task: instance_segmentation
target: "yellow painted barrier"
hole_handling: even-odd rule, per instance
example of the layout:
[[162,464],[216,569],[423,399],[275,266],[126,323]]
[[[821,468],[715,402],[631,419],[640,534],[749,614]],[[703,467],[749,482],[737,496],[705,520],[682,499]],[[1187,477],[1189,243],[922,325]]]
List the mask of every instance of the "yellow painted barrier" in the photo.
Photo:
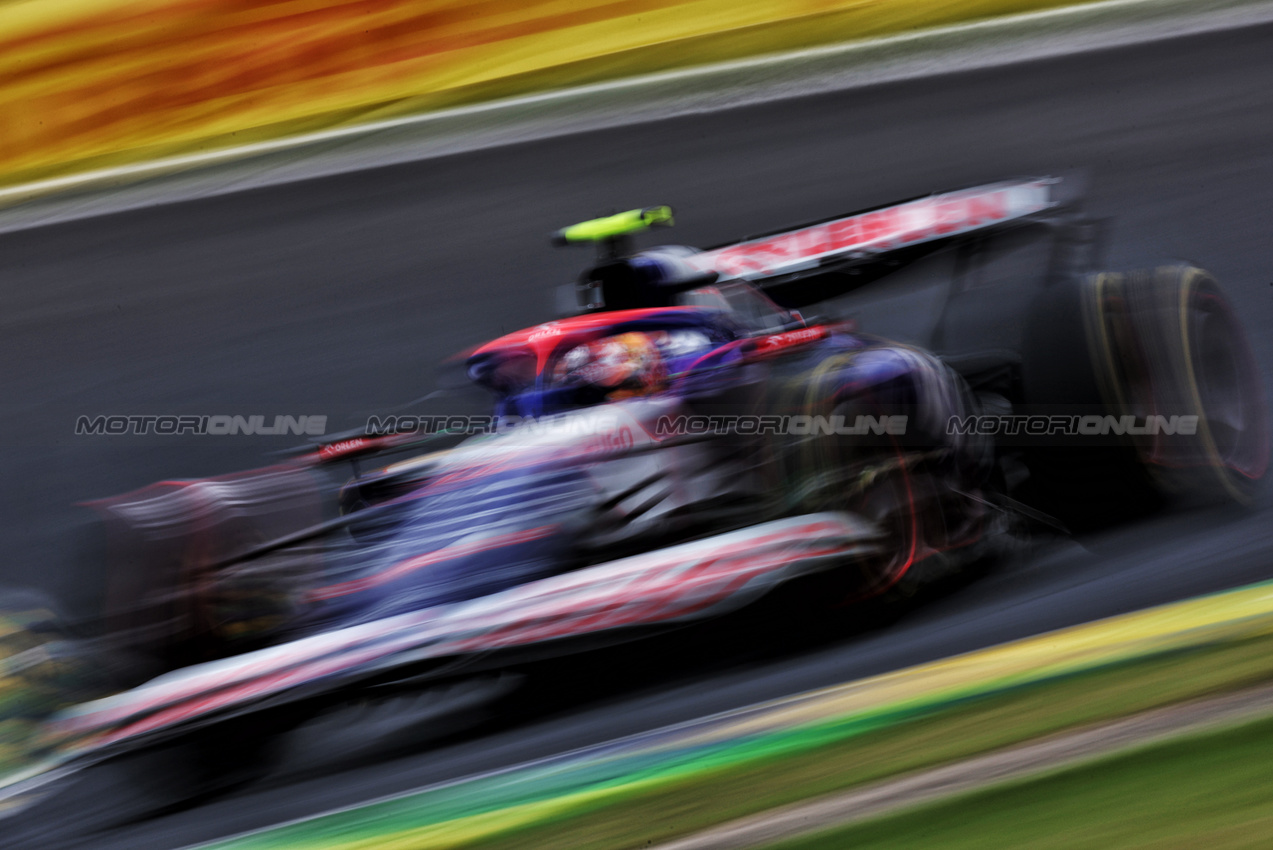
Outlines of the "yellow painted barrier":
[[0,0],[0,182],[13,182],[204,148],[221,146],[566,85],[1071,3],[1075,0],[683,0],[275,0]]

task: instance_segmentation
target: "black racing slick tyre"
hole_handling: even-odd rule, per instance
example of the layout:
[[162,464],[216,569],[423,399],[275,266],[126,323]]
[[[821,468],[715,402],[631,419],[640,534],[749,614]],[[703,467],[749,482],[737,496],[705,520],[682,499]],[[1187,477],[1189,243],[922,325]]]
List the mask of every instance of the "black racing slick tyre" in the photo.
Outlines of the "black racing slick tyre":
[[[1157,418],[1158,433],[1136,436],[1134,443],[1139,457],[1163,492],[1211,501],[1226,500],[1247,503],[1267,470],[1269,458],[1268,416],[1261,376],[1238,318],[1216,282],[1206,271],[1183,264],[1103,278],[1091,302],[1095,312],[1090,318],[1097,362],[1103,369],[1104,390],[1121,415]],[[1177,433],[1169,433],[1175,416]]]
[[1269,458],[1268,418],[1261,377],[1237,317],[1212,275],[1189,265],[1169,265],[1125,274],[1103,273],[1049,287],[1034,308],[1021,369],[1027,411],[1073,417],[1085,432],[1047,440],[1025,451],[1032,473],[1031,494],[1047,510],[1081,528],[1141,513],[1172,500],[1248,502],[1266,472]]

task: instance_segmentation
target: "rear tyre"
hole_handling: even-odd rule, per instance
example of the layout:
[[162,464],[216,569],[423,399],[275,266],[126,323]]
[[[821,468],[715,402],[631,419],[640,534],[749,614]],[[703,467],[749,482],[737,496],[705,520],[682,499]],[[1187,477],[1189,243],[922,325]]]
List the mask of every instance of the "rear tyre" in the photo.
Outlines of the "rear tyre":
[[[1122,415],[1166,417],[1158,433],[1138,437],[1133,441],[1138,455],[1163,493],[1203,501],[1249,502],[1267,469],[1269,457],[1268,417],[1260,373],[1236,315],[1214,279],[1203,270],[1182,264],[1132,273],[1096,302],[1102,309],[1096,325],[1108,389]],[[1169,433],[1172,416],[1179,417],[1175,434]],[[1196,417],[1196,425],[1188,429],[1185,417]]]
[[[1173,501],[1246,503],[1266,472],[1269,454],[1267,411],[1260,376],[1238,320],[1215,280],[1206,271],[1183,264],[1124,274],[1104,273],[1048,287],[1034,307],[1023,353],[1022,378],[1025,407],[1029,413],[1112,417],[1119,425],[1110,435],[1056,438],[1025,450],[1031,476],[1027,494],[1030,500],[1077,529],[1088,528],[1141,515]],[[1134,427],[1118,437],[1129,415]]]

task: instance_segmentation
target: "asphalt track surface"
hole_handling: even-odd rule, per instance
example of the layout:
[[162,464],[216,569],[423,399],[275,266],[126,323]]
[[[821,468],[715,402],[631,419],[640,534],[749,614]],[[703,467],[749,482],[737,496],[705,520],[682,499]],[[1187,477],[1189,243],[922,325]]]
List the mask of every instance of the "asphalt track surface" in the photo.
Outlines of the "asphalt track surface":
[[[1273,361],[1273,28],[1268,26],[800,99],[456,156],[0,236],[3,478],[0,581],[45,587],[75,607],[90,605],[101,579],[75,552],[76,502],[166,478],[197,476],[260,464],[263,453],[288,444],[282,437],[75,437],[75,418],[87,414],[328,414],[332,429],[352,426],[431,390],[435,363],[466,346],[551,316],[548,291],[576,274],[587,255],[548,248],[547,231],[613,209],[666,201],[678,207],[677,241],[701,245],[952,186],[1087,167],[1093,178],[1088,210],[1115,219],[1106,264],[1118,268],[1183,256],[1214,271],[1235,300],[1265,371]],[[1051,548],[1026,563],[990,576],[885,627],[792,657],[728,661],[710,674],[652,682],[416,754],[343,770],[320,770],[322,742],[263,784],[194,807],[89,836],[79,824],[92,796],[92,778],[27,816],[0,822],[4,846],[175,847],[600,741],[713,712],[1273,575],[1273,534],[1267,489],[1254,508],[1167,516]]]

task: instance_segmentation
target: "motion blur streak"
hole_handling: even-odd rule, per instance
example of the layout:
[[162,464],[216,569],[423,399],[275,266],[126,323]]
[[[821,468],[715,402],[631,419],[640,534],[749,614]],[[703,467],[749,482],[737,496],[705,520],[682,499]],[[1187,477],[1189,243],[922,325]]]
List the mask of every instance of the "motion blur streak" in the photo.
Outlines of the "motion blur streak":
[[122,4],[111,0],[44,0],[0,5],[0,163],[0,174],[39,176],[65,171],[67,162],[82,160],[98,165],[143,159],[215,137],[224,145],[393,114],[776,50],[1066,4],[1064,0],[978,0],[866,3],[843,0],[776,0],[742,4],[727,0],[656,0],[635,5],[594,0],[579,2],[496,0],[475,3],[462,0],[303,0],[266,4],[240,0],[146,0]]

